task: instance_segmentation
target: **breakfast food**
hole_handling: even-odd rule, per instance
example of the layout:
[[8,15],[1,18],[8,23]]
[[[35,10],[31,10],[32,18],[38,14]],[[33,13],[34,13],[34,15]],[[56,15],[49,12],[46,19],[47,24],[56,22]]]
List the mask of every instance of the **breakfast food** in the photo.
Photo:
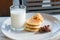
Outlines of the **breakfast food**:
[[28,28],[40,28],[40,26],[38,25],[32,25],[26,24],[24,25]]
[[44,19],[40,13],[37,13],[37,14],[33,16],[29,19],[27,20],[25,26],[25,30],[28,31],[35,32],[39,30],[41,24],[43,23]]
[[35,14],[37,15],[32,16],[32,18],[31,18],[26,21],[27,24],[34,25],[40,25],[43,21],[44,19],[40,13]]
[[27,28],[26,26],[25,30],[31,32],[36,32],[40,29],[36,28]]

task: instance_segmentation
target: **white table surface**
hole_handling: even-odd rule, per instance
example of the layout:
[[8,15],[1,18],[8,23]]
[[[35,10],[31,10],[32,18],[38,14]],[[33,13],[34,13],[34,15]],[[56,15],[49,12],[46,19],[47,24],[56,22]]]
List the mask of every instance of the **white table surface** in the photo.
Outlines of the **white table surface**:
[[[1,31],[0,29],[0,40],[12,40],[10,39],[5,36],[4,35]],[[0,28],[1,26],[6,19],[10,17],[0,17]],[[60,34],[60,33],[58,34],[56,34],[58,35],[51,40],[60,40],[60,36],[59,38]],[[53,16],[60,20],[60,14],[58,15],[51,15]]]

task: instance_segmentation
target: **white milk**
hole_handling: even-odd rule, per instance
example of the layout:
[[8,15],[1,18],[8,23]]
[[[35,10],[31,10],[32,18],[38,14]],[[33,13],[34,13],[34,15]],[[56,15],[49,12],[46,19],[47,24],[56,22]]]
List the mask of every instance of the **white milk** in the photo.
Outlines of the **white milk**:
[[24,24],[26,19],[26,13],[25,9],[15,9],[11,10],[11,23],[13,28],[19,28],[23,27]]

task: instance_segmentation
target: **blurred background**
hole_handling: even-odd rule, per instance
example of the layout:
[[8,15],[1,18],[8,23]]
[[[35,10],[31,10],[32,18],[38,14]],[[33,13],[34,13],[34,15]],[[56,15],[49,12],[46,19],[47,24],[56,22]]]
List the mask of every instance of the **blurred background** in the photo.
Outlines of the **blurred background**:
[[[51,13],[55,14],[60,13],[60,0],[23,0],[24,6],[25,4],[27,8],[26,9],[27,12],[36,12],[47,13]],[[0,15],[1,17],[10,16],[10,6],[13,4],[13,0],[0,0]],[[21,0],[20,0],[20,4],[21,4]],[[16,3],[17,3],[17,2],[16,1]]]

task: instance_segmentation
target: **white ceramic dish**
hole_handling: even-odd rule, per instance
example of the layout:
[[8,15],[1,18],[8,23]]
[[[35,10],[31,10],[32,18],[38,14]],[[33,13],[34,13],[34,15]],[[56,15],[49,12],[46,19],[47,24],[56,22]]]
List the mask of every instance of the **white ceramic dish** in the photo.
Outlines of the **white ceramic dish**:
[[[5,21],[2,25],[1,29],[3,34],[12,39],[14,39],[18,40],[16,39],[21,40],[48,40],[55,36],[59,31],[60,29],[59,24],[60,26],[59,22],[60,24],[59,20],[54,17],[51,16],[46,14],[40,14],[44,17],[45,21],[46,22],[48,23],[45,23],[51,25],[52,29],[52,31],[47,33],[40,33],[30,32],[26,32],[21,30],[20,32],[13,32],[11,29],[11,19],[9,18],[6,20]],[[36,14],[34,13],[29,13],[25,16],[27,16],[27,19]]]

